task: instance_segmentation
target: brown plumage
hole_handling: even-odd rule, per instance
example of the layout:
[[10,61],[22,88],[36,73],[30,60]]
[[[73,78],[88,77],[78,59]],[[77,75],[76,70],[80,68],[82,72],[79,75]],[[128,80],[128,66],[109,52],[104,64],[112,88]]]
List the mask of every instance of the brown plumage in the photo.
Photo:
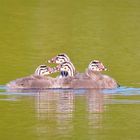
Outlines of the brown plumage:
[[[55,78],[49,77],[48,75],[56,71],[55,70],[55,69],[50,68],[44,65],[40,65],[35,71],[35,74],[21,78],[14,80],[8,83],[6,86],[11,89],[20,89],[35,88],[53,88],[57,87],[57,79]],[[46,75],[48,76],[45,76]]]
[[[17,89],[36,88],[40,88],[38,89],[47,88],[71,88],[76,89],[81,88],[85,88],[92,89],[90,88],[99,89],[104,89],[109,88],[107,89],[117,88],[118,86],[117,82],[112,78],[106,75],[101,74],[101,71],[107,70],[106,69],[103,64],[99,61],[98,60],[94,60],[93,62],[92,60],[85,72],[86,73],[75,73],[75,68],[72,67],[74,66],[70,64],[73,64],[69,62],[65,62],[61,64],[60,71],[66,72],[67,74],[66,76],[59,78],[61,77],[54,78],[47,76],[43,76],[42,74],[44,74],[45,75],[50,73],[50,72],[48,73],[48,70],[54,70],[52,69],[46,69],[45,73],[37,72],[40,73],[41,73],[41,75],[32,75],[25,77],[17,79],[8,83],[7,86],[8,88],[13,89]],[[41,69],[38,69],[45,71],[44,66],[43,66],[43,70],[42,67],[41,65]],[[58,70],[54,69],[55,72]]]
[[[66,88],[88,88],[103,89],[110,88],[108,89],[112,88],[110,89],[115,88],[119,87],[118,86],[117,82],[112,78],[106,75],[101,74],[101,71],[107,70],[106,69],[103,64],[99,61],[97,60],[93,60],[95,61],[91,61],[89,65],[87,71],[86,69],[85,73],[78,73],[73,75],[75,76],[67,75],[67,77],[61,78],[59,81],[59,85],[61,85],[61,87]],[[63,63],[61,64],[63,68],[62,70],[66,69],[66,70],[69,68],[64,68]],[[66,66],[66,61],[65,64]]]

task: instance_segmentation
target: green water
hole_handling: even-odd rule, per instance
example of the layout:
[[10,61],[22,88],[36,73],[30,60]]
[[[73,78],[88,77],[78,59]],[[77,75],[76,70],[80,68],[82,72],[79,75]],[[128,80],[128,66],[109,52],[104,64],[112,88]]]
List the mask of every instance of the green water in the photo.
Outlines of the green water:
[[[64,91],[60,90],[51,90],[34,92],[28,91],[20,93],[14,92],[2,93],[1,91],[0,98],[0,108],[1,106],[0,115],[0,138],[4,140],[16,139],[19,140],[29,139],[34,140],[60,140],[64,139],[75,140],[75,139],[82,140],[93,140],[91,139],[100,140],[119,140],[139,140],[140,136],[139,129],[140,131],[139,117],[140,119],[140,89],[130,89],[122,88],[115,91],[103,91],[97,91],[75,90],[77,91],[70,90]],[[124,93],[121,91],[125,91]]]
[[[107,93],[94,91],[72,91],[68,92],[56,91],[33,92],[33,95],[26,91],[26,94],[16,92],[6,91],[5,87],[0,86],[0,139],[5,140],[15,139],[52,140],[62,139],[97,140],[110,140],[114,139],[140,140],[139,132],[140,128],[139,122],[140,114],[140,88],[140,71],[139,73],[140,65],[139,59],[140,57],[140,17],[140,0],[58,0],[12,0],[1,0],[0,7],[0,85],[4,85],[8,82],[14,79],[32,74],[38,65],[46,63],[47,60],[59,53],[64,52],[68,54],[78,71],[83,72],[91,60],[98,59],[102,61],[110,71],[104,72],[116,79],[123,87],[117,91],[107,91]],[[125,88],[125,86],[134,88]]]

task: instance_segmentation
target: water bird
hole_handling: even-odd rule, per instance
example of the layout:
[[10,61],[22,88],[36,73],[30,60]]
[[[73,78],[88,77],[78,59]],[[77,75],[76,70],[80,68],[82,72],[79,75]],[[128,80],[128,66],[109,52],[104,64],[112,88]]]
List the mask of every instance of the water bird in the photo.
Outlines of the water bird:
[[[53,59],[48,60],[49,63],[54,63],[59,65],[63,63],[63,66],[65,62],[67,62],[72,63],[70,64],[74,71],[75,71],[75,67],[74,66],[67,54],[63,53],[61,53],[57,55],[52,58]],[[64,71],[61,69],[59,77],[60,78],[68,76],[68,75],[67,71]]]
[[118,87],[118,85],[116,81],[112,78],[106,75],[101,74],[101,72],[107,70],[107,69],[103,64],[103,63],[98,60],[94,60],[92,61],[91,61],[85,73],[75,73],[75,69],[73,69],[73,67],[70,62],[65,62],[61,64],[59,70],[62,71],[63,71],[68,74],[67,75],[62,77],[64,78],[60,80],[59,85],[60,85],[64,88],[95,88],[99,89],[110,88],[114,88]]
[[55,68],[51,68],[45,65],[40,65],[40,67],[39,65],[35,71],[35,73],[29,76],[28,76],[14,80],[10,82],[6,85],[8,87],[6,88],[15,89],[19,89],[34,88],[50,88],[57,87],[56,82],[57,84],[56,80],[57,81],[56,79],[49,76],[48,75],[55,72],[56,70]]
[[[8,83],[6,86],[11,89],[30,89],[35,88],[39,89],[46,88],[71,88],[75,89],[82,88],[90,88],[99,89],[110,88],[114,88],[118,87],[118,85],[116,81],[114,79],[107,75],[101,74],[101,72],[106,70],[106,68],[101,62],[97,60],[92,60],[88,66],[88,67],[84,73],[76,73],[75,68],[71,62],[64,62],[60,64],[53,68],[51,68],[45,65],[41,65],[37,67],[34,74],[21,78],[15,80]],[[53,78],[47,75],[57,72],[58,71],[63,72],[62,77],[62,78],[59,77]]]
[[116,88],[120,85],[116,82],[116,80],[111,77],[107,75],[105,75],[100,72],[108,70],[107,69],[103,64],[103,63],[98,60],[94,60],[90,62],[87,69],[86,68],[86,72],[85,72],[87,76],[91,78],[93,80],[97,82],[99,87],[106,88]]

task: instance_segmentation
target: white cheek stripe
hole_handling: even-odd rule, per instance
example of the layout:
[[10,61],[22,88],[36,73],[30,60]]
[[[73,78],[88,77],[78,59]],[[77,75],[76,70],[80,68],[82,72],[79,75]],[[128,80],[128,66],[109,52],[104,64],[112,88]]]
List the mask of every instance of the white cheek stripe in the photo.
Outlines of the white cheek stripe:
[[41,68],[42,67],[38,67],[35,72],[36,75],[40,75],[49,74],[48,71],[47,67]]

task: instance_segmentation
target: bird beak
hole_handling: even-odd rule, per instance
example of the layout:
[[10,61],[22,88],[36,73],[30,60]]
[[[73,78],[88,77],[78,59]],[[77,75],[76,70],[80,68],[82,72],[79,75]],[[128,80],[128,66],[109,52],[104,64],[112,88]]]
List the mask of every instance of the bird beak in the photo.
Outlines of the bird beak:
[[56,57],[55,57],[50,60],[48,60],[48,63],[55,63],[56,61]]
[[54,60],[52,59],[47,61],[49,62],[47,63],[54,63]]
[[51,63],[51,60],[48,60],[48,63]]
[[102,69],[105,71],[109,70],[105,67]]
[[49,67],[48,66],[48,71],[50,74],[53,73],[53,68]]
[[58,65],[55,67],[57,71],[60,71],[61,67],[61,65]]

